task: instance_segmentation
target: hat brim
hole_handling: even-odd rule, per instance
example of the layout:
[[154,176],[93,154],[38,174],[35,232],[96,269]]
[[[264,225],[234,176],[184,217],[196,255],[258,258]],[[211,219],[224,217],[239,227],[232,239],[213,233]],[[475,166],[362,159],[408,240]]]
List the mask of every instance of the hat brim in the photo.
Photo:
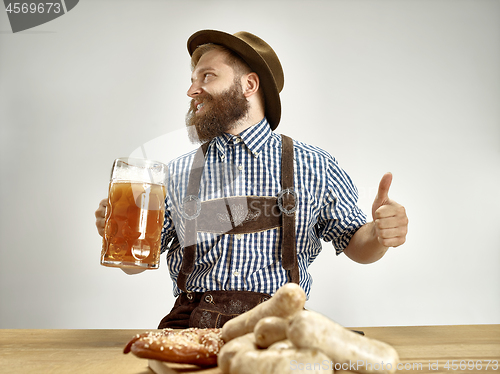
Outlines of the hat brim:
[[243,40],[233,35],[223,32],[215,30],[202,30],[193,34],[189,39],[187,43],[188,52],[191,56],[198,46],[209,43],[218,44],[223,46],[231,50],[241,57],[250,67],[254,71],[258,74],[260,81],[260,85],[263,89],[265,101],[265,114],[272,130],[276,129],[280,121],[281,115],[281,103],[279,95],[279,91],[272,73],[268,65],[261,55],[253,48]]

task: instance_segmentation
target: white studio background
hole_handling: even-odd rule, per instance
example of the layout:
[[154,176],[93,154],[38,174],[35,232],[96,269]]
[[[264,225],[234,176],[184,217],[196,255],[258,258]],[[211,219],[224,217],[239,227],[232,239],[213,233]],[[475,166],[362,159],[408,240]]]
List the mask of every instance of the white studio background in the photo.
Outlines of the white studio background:
[[355,181],[360,193],[360,206],[370,215],[379,180],[387,170],[395,175],[389,196],[406,206],[411,223],[406,245],[390,250],[380,262],[362,266],[335,254],[330,244],[323,243],[323,252],[311,267],[314,283],[308,306],[347,326],[466,324],[500,323],[500,1],[475,0],[267,1],[140,1],[82,0],[70,13],[38,27],[15,34],[11,33],[6,13],[0,13],[0,124],[1,128],[0,181],[0,328],[154,328],[173,305],[172,286],[163,255],[161,269],[132,276],[99,265],[101,242],[94,224],[94,210],[106,195],[110,169],[113,159],[131,154],[143,145],[163,141],[164,153],[171,158],[192,149],[184,134],[184,116],[188,106],[189,59],[185,44],[190,34],[209,27],[232,33],[243,30],[257,34],[273,46],[284,66],[283,117],[277,131],[328,150]]

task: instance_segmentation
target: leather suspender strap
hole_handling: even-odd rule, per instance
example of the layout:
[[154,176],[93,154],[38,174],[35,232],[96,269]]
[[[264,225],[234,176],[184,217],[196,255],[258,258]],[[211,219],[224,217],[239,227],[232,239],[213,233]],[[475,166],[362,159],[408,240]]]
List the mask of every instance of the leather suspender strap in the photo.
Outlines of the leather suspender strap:
[[282,191],[278,194],[278,205],[282,213],[282,267],[289,272],[289,280],[294,283],[299,283],[299,273],[296,249],[295,231],[295,212],[297,208],[297,197],[294,188],[294,161],[293,140],[287,136],[281,134],[282,138],[281,176]]
[[180,271],[177,278],[177,285],[182,291],[187,292],[186,282],[188,277],[194,269],[197,239],[197,219],[200,213],[201,207],[201,202],[199,198],[199,187],[205,163],[205,155],[207,151],[209,142],[202,145],[195,154],[190,172],[187,189],[187,194],[183,201],[182,213],[185,220],[184,251],[183,258]]
[[[289,281],[299,284],[299,271],[296,251],[295,228],[295,213],[297,206],[297,198],[294,188],[294,161],[293,140],[282,134],[281,184],[283,188],[278,195],[277,204],[282,213],[282,267],[289,272]],[[202,205],[199,196],[200,184],[205,162],[205,156],[208,146],[207,142],[200,147],[195,155],[190,172],[186,196],[183,201],[182,213],[185,220],[184,252],[180,271],[177,278],[177,285],[182,291],[187,292],[187,279],[194,269],[197,239],[197,220],[200,215]],[[231,218],[231,212],[226,202],[227,214]]]

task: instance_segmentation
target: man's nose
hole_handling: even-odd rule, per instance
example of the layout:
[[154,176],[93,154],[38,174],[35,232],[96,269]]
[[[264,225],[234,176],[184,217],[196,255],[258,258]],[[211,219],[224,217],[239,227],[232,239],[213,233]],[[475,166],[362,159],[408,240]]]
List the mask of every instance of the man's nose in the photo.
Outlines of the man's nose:
[[201,86],[196,82],[193,82],[187,92],[187,95],[192,98],[196,97],[198,95],[202,92]]

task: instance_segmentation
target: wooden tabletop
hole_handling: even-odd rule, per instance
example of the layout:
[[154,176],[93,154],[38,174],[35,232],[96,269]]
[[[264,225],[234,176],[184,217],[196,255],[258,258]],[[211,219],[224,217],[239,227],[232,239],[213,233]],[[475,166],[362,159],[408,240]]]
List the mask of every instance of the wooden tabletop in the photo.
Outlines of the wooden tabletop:
[[[150,374],[154,373],[148,368],[148,360],[138,358],[130,354],[124,355],[122,352],[125,345],[135,334],[145,332],[143,330],[15,330],[0,330],[0,373],[91,373]],[[353,329],[364,331],[365,335],[385,342],[394,346],[399,353],[402,364],[398,373],[416,372],[421,373],[465,373],[500,372],[500,325],[468,325],[462,326],[372,327],[358,327]],[[170,365],[175,370],[183,373],[214,374],[221,374],[217,368],[206,370]],[[308,372],[295,370],[291,372]]]

